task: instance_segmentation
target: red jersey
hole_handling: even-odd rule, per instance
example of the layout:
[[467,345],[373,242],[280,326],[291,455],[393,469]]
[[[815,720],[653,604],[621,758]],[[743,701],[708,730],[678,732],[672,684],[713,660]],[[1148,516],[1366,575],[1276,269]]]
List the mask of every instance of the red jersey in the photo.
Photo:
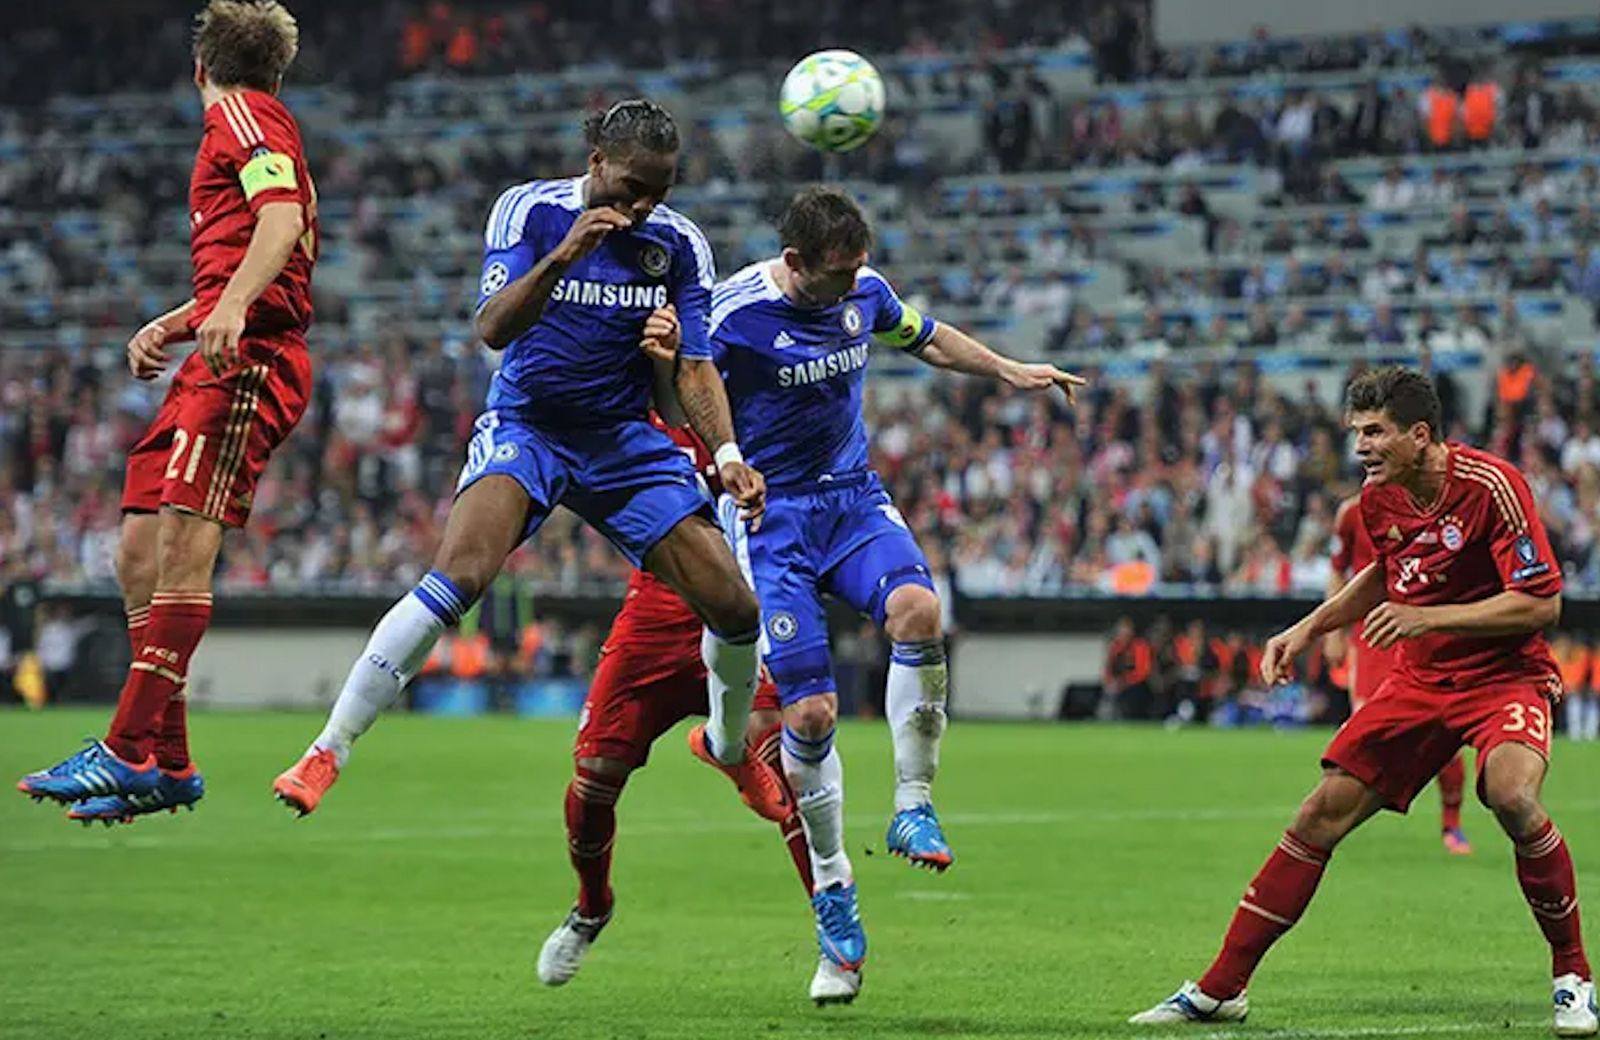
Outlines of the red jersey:
[[[665,635],[693,630],[696,640],[702,623],[696,614],[669,585],[642,569],[631,572],[623,604],[633,620],[633,630]],[[688,455],[714,497],[720,494],[722,489],[712,454],[690,427],[670,427],[652,412],[652,423],[665,432]]]
[[1376,558],[1376,552],[1370,536],[1362,523],[1359,506],[1360,495],[1342,501],[1336,513],[1331,565],[1334,572],[1347,580],[1352,578]]
[[246,334],[268,334],[286,331],[305,332],[312,316],[310,284],[318,241],[315,188],[305,161],[298,125],[283,104],[272,95],[254,89],[228,93],[205,110],[204,130],[191,179],[189,203],[195,308],[189,326],[196,329],[211,312],[228,281],[240,266],[254,231],[257,212],[268,203],[293,202],[301,206],[306,230],[280,273],[253,304],[246,316]]
[[[1525,478],[1514,466],[1489,453],[1450,443],[1443,487],[1436,501],[1422,508],[1407,490],[1392,482],[1365,486],[1360,497],[1363,524],[1385,571],[1387,599],[1417,606],[1473,603],[1511,589],[1544,598],[1561,593],[1562,577]],[[1552,682],[1559,674],[1542,631],[1518,635],[1470,637],[1435,633],[1399,642],[1398,669],[1414,681],[1430,688],[1462,691],[1491,684],[1520,681]]]
[[[1331,564],[1333,571],[1348,581],[1374,561],[1377,554],[1371,538],[1362,521],[1359,505],[1360,495],[1345,500],[1337,509]],[[1364,623],[1358,622],[1354,627],[1354,634],[1359,640]],[[1384,653],[1362,643],[1362,650],[1374,654]]]

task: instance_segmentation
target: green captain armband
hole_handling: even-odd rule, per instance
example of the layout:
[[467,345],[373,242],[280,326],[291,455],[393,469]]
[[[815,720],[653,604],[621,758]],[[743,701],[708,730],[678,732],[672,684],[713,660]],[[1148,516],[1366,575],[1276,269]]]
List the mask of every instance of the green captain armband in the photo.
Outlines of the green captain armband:
[[247,199],[252,199],[261,192],[276,189],[295,191],[297,186],[294,164],[289,156],[279,153],[259,151],[240,170],[240,182]]
[[874,333],[874,338],[879,344],[914,353],[920,351],[926,341],[922,339],[925,320],[919,311],[908,303],[901,302],[902,313],[901,319],[893,328]]

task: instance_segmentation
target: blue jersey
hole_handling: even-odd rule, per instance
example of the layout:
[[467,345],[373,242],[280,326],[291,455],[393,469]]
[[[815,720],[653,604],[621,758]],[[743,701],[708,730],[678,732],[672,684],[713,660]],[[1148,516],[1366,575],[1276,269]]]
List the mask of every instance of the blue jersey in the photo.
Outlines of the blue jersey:
[[[538,322],[508,345],[487,397],[488,408],[517,413],[545,425],[596,427],[647,416],[652,383],[652,364],[639,348],[644,321],[651,312],[670,303],[676,307],[682,330],[682,357],[711,358],[708,331],[711,292],[715,276],[711,249],[701,230],[690,220],[661,204],[641,227],[609,234],[593,252],[570,267],[556,284]],[[561,242],[584,207],[585,177],[551,181],[534,181],[510,188],[499,197],[488,218],[478,306],[525,273]]]
[[770,259],[745,268],[715,288],[711,317],[711,337],[726,379],[739,445],[748,462],[775,488],[800,486],[867,470],[868,439],[861,411],[869,345],[873,340],[911,353],[920,352],[932,338],[936,323],[900,300],[881,273],[862,267],[853,290],[833,306],[807,308],[788,301],[772,277]]

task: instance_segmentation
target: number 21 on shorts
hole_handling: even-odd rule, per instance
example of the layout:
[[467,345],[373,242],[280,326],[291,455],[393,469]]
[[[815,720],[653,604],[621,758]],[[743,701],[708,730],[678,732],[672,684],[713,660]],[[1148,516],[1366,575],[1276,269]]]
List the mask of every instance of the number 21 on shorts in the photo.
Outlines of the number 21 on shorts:
[[1548,714],[1541,706],[1514,702],[1504,705],[1510,719],[1501,727],[1504,732],[1526,732],[1531,739],[1541,744],[1546,742],[1548,734]]
[[[172,452],[165,473],[165,478],[170,481],[179,479],[181,469],[181,480],[187,484],[193,484],[206,444],[207,438],[205,434],[194,435],[192,439],[187,431],[179,428],[174,431]],[[186,448],[189,452],[185,461]]]

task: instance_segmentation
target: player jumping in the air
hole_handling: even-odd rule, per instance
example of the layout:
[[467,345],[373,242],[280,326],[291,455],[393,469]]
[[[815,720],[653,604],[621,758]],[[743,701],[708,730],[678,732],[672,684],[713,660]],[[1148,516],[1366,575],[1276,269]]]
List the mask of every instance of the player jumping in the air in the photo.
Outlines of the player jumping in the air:
[[189,200],[194,297],[141,328],[126,347],[131,372],[138,379],[154,379],[169,367],[168,344],[193,337],[199,347],[179,365],[163,406],[128,456],[117,570],[127,613],[133,660],[107,735],[53,767],[22,778],[17,787],[25,794],[74,804],[69,817],[109,822],[198,802],[205,789],[188,751],[184,689],[189,661],[210,622],[213,572],[225,529],[246,523],[254,488],[271,454],[303,415],[311,390],[311,366],[305,336],[311,320],[310,280],[317,246],[316,197],[295,120],[275,95],[297,51],[298,29],[290,13],[273,0],[211,0],[195,21],[193,78],[204,105],[204,130],[192,173]]
[[662,340],[679,353],[676,393],[692,425],[714,452],[719,477],[744,514],[757,524],[766,501],[763,477],[743,461],[707,333],[713,274],[711,248],[695,224],[662,204],[676,178],[679,138],[672,117],[657,104],[637,99],[619,103],[585,124],[591,151],[586,176],[517,185],[502,194],[489,215],[476,326],[485,343],[507,353],[487,395],[433,568],[382,618],[343,686],[324,729],[303,757],[274,782],[275,796],[303,814],[314,810],[341,770],[354,742],[418,671],[442,632],[461,618],[519,543],[532,536],[559,503],[573,510],[608,538],[636,566],[653,574],[682,596],[707,626],[702,648],[709,674],[710,718],[704,755],[736,781],[747,804],[774,822],[787,816],[786,792],[772,768],[744,756],[745,730],[757,679],[758,606],[711,514],[689,457],[647,418],[655,369],[645,341]]
[[1245,986],[1270,945],[1298,921],[1315,892],[1334,847],[1381,808],[1403,812],[1421,789],[1468,743],[1477,749],[1479,794],[1514,843],[1517,880],[1552,953],[1555,1034],[1587,1037],[1599,1031],[1591,972],[1582,942],[1573,864],[1567,845],[1539,801],[1550,752],[1552,703],[1562,693],[1557,670],[1542,632],[1560,616],[1562,579],[1527,483],[1519,470],[1491,454],[1441,440],[1439,398],[1429,379],[1413,371],[1389,367],[1362,374],[1348,389],[1347,415],[1366,476],[1360,499],[1361,519],[1378,557],[1308,616],[1267,642],[1262,663],[1263,679],[1274,684],[1288,680],[1295,661],[1317,638],[1361,621],[1368,641],[1379,650],[1400,646],[1394,673],[1379,692],[1343,726],[1323,754],[1324,776],[1240,901],[1218,956],[1202,977],[1131,1021],[1137,1024],[1244,1020],[1248,1009]]
[[[569,856],[579,879],[579,898],[563,923],[547,938],[538,961],[538,978],[547,985],[562,985],[575,976],[588,949],[612,917],[613,898],[610,883],[612,846],[616,831],[616,806],[630,773],[644,766],[654,741],[684,718],[707,713],[706,670],[700,655],[702,624],[681,598],[659,579],[637,569],[631,575],[624,601],[607,638],[582,713],[574,749],[575,775],[565,795],[565,811]],[[758,689],[748,730],[747,753],[778,769],[780,716],[776,690],[764,681]],[[812,888],[809,853],[800,819],[791,804],[789,815],[779,826],[808,896]],[[696,467],[713,491],[721,491],[711,455],[688,428],[670,428],[669,433],[685,451],[693,453]]]
[[[1378,650],[1364,638],[1361,624],[1348,631],[1341,630],[1328,634],[1324,643],[1330,663],[1346,662],[1352,713],[1371,700],[1393,670],[1397,653],[1394,647]],[[1376,551],[1360,517],[1359,500],[1358,495],[1343,502],[1336,513],[1334,543],[1327,597],[1332,598],[1352,578],[1376,558]],[[1441,803],[1441,835],[1445,849],[1453,855],[1469,855],[1473,851],[1461,827],[1461,808],[1464,792],[1465,767],[1464,754],[1459,753],[1439,772],[1437,780]]]
[[769,481],[768,509],[759,526],[744,521],[725,496],[721,517],[761,601],[763,657],[783,701],[783,762],[812,847],[817,925],[822,955],[812,986],[812,997],[837,998],[857,992],[866,950],[850,863],[844,847],[842,766],[834,742],[837,702],[822,595],[829,592],[876,621],[893,643],[885,700],[896,765],[895,814],[887,830],[887,848],[913,862],[943,871],[954,860],[930,801],[937,767],[948,683],[939,603],[924,555],[869,463],[861,395],[872,341],[913,354],[930,365],[997,379],[1024,390],[1062,389],[1069,401],[1082,379],[1045,364],[1025,364],[997,355],[959,330],[925,317],[899,299],[881,274],[865,266],[871,241],[870,225],[854,201],[838,190],[812,187],[795,196],[780,224],[781,256],[751,265],[718,286],[712,302],[712,338],[724,371],[740,440]]

